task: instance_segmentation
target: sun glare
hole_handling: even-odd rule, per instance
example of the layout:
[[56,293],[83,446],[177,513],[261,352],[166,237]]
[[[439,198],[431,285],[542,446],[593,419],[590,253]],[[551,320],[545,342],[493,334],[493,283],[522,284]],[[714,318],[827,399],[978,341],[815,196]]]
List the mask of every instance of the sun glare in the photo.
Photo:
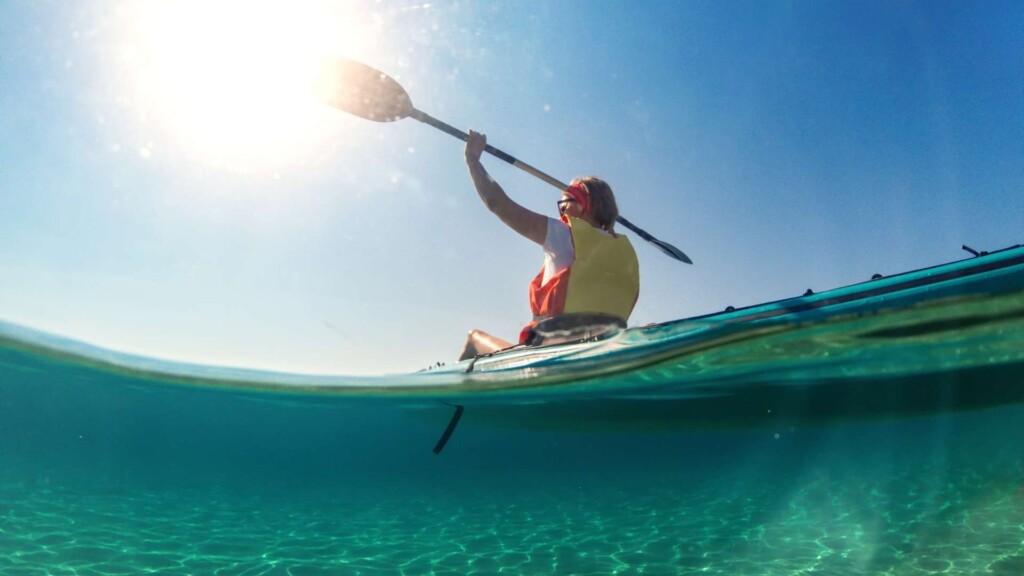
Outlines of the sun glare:
[[186,1],[128,3],[123,14],[127,35],[121,57],[129,98],[139,120],[193,160],[243,172],[270,169],[278,171],[298,164],[325,144],[326,132],[323,123],[324,105],[316,100],[314,92],[320,60],[325,54],[338,54],[360,44],[358,19],[343,6],[294,2],[208,2]]

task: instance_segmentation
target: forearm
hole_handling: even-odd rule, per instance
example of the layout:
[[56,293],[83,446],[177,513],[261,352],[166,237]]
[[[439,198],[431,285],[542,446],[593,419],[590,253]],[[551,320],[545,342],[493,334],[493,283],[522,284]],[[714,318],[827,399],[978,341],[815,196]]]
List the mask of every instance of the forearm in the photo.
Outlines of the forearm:
[[510,200],[500,185],[496,183],[483,166],[479,158],[467,158],[467,165],[472,180],[478,194],[485,205],[492,212],[499,213],[502,206],[508,203]]
[[503,189],[491,177],[483,167],[480,158],[486,144],[486,137],[470,130],[468,135],[466,151],[466,162],[471,178],[479,196],[487,208],[503,222],[518,233],[539,244],[544,243],[547,227],[547,219],[521,206],[509,198]]

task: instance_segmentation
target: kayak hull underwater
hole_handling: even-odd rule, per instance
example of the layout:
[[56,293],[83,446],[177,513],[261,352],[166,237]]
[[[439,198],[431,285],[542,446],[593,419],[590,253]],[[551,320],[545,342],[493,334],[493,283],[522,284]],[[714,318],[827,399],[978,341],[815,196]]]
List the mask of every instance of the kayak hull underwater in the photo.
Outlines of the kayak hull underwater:
[[549,429],[662,430],[789,425],[851,419],[869,419],[976,409],[1024,402],[1024,248],[1018,246],[972,258],[814,294],[692,318],[623,330],[598,340],[510,350],[413,374],[364,377],[303,375],[185,364],[119,353],[0,322],[0,369],[4,384],[83,380],[136,387],[168,386],[228,390],[240,395],[288,394],[303,402],[363,402],[414,410],[446,420],[456,406],[463,423]]

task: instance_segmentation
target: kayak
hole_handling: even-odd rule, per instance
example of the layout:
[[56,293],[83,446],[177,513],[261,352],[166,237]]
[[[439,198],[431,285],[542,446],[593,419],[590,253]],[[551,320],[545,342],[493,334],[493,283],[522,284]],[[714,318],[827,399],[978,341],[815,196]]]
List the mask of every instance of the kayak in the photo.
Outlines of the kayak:
[[227,389],[243,394],[288,394],[309,398],[353,398],[400,408],[465,414],[464,422],[544,429],[661,430],[799,424],[976,409],[1024,401],[1024,275],[1024,247],[1016,246],[963,260],[872,280],[846,287],[674,321],[625,329],[606,326],[557,345],[520,347],[411,374],[362,377],[308,375],[189,364],[120,353],[0,321],[0,377],[4,383],[70,377],[138,387],[157,386]]
[[[519,347],[453,365],[445,370],[478,374],[520,369],[520,377],[533,381],[560,380],[564,375],[558,368],[578,370],[582,359],[604,360],[600,368],[605,371],[615,364],[621,372],[633,370],[637,362],[648,364],[674,360],[678,370],[671,379],[688,376],[687,363],[678,360],[699,355],[699,364],[705,368],[712,366],[708,356],[723,348],[734,348],[737,342],[758,339],[782,332],[803,331],[817,327],[813,332],[859,329],[864,326],[870,330],[856,334],[863,344],[857,354],[864,357],[870,340],[887,341],[916,337],[915,343],[928,334],[941,343],[941,335],[984,324],[1018,320],[1019,310],[1007,310],[1006,314],[978,317],[974,308],[989,308],[997,297],[1004,296],[1001,301],[1014,300],[1024,288],[1024,247],[1015,246],[968,259],[885,277],[877,275],[869,281],[816,294],[809,290],[801,296],[737,309],[731,307],[721,312],[625,330],[607,346],[580,345],[545,348]],[[914,366],[914,370],[942,369],[944,365]],[[797,359],[779,357],[780,350],[772,350],[776,361]],[[731,371],[737,371],[737,361],[725,363]],[[808,350],[814,357],[823,360],[815,351]]]

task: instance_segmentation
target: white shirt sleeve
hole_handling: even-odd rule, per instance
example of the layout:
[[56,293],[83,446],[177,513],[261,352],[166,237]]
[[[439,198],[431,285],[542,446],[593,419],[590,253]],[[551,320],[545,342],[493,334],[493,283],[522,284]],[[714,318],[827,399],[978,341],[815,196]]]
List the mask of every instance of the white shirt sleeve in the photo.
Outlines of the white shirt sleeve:
[[544,274],[542,280],[542,285],[547,284],[552,277],[571,266],[575,258],[574,247],[570,227],[559,219],[548,218],[547,231],[543,248],[545,256],[544,261]]

